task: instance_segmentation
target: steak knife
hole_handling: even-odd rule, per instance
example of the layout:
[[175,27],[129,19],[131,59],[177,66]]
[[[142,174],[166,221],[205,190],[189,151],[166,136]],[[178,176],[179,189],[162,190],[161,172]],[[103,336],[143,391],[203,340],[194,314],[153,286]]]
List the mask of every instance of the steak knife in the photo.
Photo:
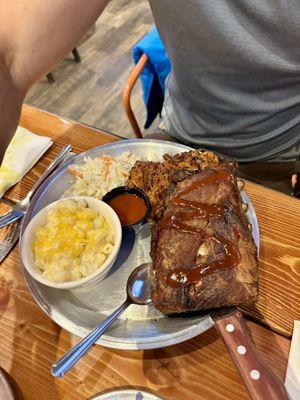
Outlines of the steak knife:
[[279,378],[271,369],[259,354],[252,341],[248,332],[248,329],[244,320],[241,312],[234,307],[230,307],[211,312],[210,316],[218,332],[223,340],[231,358],[240,374],[252,400],[288,400],[288,396],[286,391],[284,385]]

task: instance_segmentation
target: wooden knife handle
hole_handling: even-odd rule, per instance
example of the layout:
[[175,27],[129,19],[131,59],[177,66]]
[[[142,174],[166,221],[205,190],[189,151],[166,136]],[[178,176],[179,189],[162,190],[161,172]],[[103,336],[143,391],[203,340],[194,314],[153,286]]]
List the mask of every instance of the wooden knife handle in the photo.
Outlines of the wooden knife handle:
[[282,382],[261,357],[254,345],[248,333],[248,329],[240,312],[236,312],[220,319],[215,321],[215,325],[224,342],[231,357],[239,372],[250,395],[253,400],[289,400]]

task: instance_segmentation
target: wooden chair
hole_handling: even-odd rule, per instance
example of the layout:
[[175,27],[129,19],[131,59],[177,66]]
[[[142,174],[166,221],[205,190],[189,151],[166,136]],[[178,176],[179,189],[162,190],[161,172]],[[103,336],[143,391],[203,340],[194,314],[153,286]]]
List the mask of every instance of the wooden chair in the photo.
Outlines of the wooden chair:
[[135,67],[131,74],[123,91],[123,105],[129,121],[137,138],[143,138],[142,134],[137,121],[131,107],[131,103],[130,99],[132,90],[136,82],[140,76],[142,72],[148,61],[148,58],[146,54],[143,54],[138,62]]

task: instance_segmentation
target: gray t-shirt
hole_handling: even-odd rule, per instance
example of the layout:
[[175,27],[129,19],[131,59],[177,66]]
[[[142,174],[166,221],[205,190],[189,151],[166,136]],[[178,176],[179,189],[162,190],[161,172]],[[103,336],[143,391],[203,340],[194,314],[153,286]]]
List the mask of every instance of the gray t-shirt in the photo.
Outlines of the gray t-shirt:
[[174,136],[185,142],[202,145],[242,161],[250,161],[274,157],[300,140],[300,0],[149,0],[156,24],[172,64],[172,72],[168,82],[163,114],[167,130]]

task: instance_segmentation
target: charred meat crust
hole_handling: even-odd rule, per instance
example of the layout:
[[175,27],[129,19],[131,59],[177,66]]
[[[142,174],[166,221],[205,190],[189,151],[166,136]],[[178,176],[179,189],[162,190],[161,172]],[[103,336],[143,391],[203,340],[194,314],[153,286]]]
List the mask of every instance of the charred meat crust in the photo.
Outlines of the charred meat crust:
[[[243,209],[236,178],[237,164],[233,161],[227,161],[212,152],[201,150],[193,150],[188,152],[180,153],[174,156],[165,155],[163,162],[137,162],[131,170],[127,185],[131,187],[138,187],[146,192],[152,205],[152,211],[151,218],[156,222],[152,228],[151,255],[153,262],[152,270],[154,286],[152,294],[152,300],[155,306],[162,312],[168,314],[202,310],[213,308],[251,303],[256,301],[258,293],[258,277],[257,252],[245,213]],[[204,231],[205,235],[186,232],[168,227],[162,228],[165,222],[170,220],[170,216],[175,216],[184,211],[182,207],[172,204],[172,200],[194,182],[204,177],[212,171],[226,170],[233,179],[215,183],[190,191],[185,198],[189,200],[194,200],[210,205],[219,205],[222,210],[222,216],[213,216],[207,220],[199,217],[188,223]],[[240,256],[238,264],[231,268],[219,269],[210,274],[202,276],[200,280],[192,284],[172,287],[167,283],[169,274],[178,266],[185,267],[195,266],[196,260],[207,263],[220,259],[224,250],[206,237],[221,236],[226,240],[230,241],[238,251]]]
[[[176,183],[189,176],[209,168],[216,167],[226,162],[213,152],[202,150],[193,150],[177,154],[173,156],[166,154],[163,161],[161,162],[137,161],[131,171],[127,182],[127,186],[132,187],[136,187],[144,191],[148,196],[152,206],[151,217],[154,221],[161,217],[168,202],[168,197],[175,187]],[[229,163],[234,168],[236,168],[236,163],[233,161]]]
[[[154,226],[152,232],[151,255],[153,262],[153,279],[155,288],[152,294],[152,300],[154,304],[161,312],[169,314],[201,310],[226,306],[238,305],[256,301],[258,293],[258,276],[256,246],[255,246],[245,213],[242,209],[242,202],[235,177],[231,182],[220,182],[194,191],[189,193],[189,199],[196,199],[209,204],[221,204],[224,213],[221,218],[212,217],[209,221],[198,220],[191,222],[196,226],[200,226],[202,230],[211,236],[220,235],[235,245],[240,253],[240,262],[233,268],[220,269],[211,274],[203,276],[199,282],[186,286],[170,287],[167,282],[167,275],[179,265],[184,266],[194,265],[200,247],[203,243],[208,253],[202,256],[203,262],[210,262],[218,258],[222,252],[218,247],[212,246],[211,241],[205,241],[202,236],[167,228],[162,230],[160,227],[170,214],[175,215],[180,210],[169,201],[193,182],[210,170],[206,170],[192,176],[188,176],[175,185],[168,199],[169,203],[162,217]],[[234,165],[221,163],[215,170],[225,168],[235,176],[236,169]]]

